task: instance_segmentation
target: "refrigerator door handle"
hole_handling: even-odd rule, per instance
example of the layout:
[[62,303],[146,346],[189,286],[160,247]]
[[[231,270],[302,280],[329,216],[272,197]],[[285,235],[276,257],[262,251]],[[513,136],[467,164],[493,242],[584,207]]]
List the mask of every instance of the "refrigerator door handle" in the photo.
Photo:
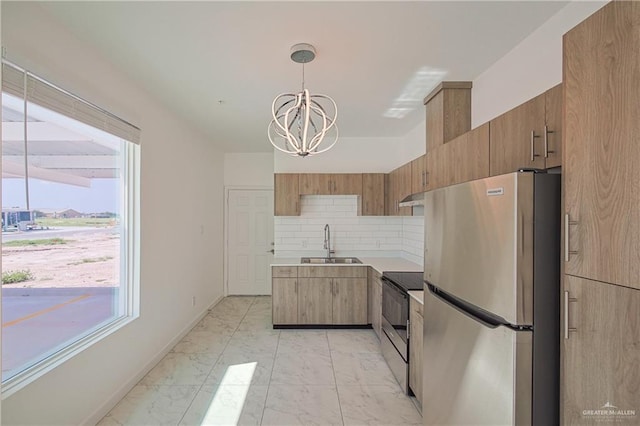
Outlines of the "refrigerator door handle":
[[430,293],[440,300],[489,328],[496,328],[500,326],[504,326],[516,330],[524,330],[529,327],[517,327],[510,324],[503,318],[456,297],[436,287],[431,284],[427,284]]

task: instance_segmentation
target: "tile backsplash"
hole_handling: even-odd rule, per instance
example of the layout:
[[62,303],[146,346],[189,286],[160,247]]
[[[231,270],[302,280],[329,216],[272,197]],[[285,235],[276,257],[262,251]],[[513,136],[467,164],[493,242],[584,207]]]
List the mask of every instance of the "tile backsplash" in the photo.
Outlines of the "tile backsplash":
[[301,215],[293,217],[275,217],[275,256],[284,257],[325,256],[327,251],[323,249],[325,224],[329,224],[331,233],[331,248],[336,251],[336,256],[385,257],[402,257],[419,264],[423,265],[424,223],[424,216],[400,217],[358,216],[358,196],[301,196]]

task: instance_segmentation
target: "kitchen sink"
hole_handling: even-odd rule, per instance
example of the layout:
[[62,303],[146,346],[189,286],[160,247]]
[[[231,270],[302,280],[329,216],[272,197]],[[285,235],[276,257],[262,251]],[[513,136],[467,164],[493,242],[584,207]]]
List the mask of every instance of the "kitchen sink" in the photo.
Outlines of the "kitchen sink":
[[301,257],[301,263],[306,264],[363,264],[358,258],[352,257],[333,257],[329,258],[323,257]]

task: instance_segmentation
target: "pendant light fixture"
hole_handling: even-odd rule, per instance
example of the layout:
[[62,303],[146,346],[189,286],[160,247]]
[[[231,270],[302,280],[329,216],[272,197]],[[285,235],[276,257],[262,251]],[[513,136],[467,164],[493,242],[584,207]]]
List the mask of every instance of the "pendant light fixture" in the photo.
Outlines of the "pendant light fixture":
[[302,90],[297,93],[284,93],[276,96],[272,104],[272,120],[268,127],[268,136],[271,143],[278,150],[291,155],[305,157],[325,152],[336,144],[338,137],[338,129],[335,123],[337,116],[337,105],[331,97],[320,94],[311,95],[309,90],[305,88],[304,71],[304,64],[312,61],[316,55],[315,49],[311,44],[301,43],[294,45],[291,49],[291,58],[294,62],[302,64]]

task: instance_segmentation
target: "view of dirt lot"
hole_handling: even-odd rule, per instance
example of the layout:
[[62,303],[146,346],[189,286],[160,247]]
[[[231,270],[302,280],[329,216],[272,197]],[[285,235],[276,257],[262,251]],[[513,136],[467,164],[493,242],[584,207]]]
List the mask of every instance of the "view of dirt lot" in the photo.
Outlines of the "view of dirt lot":
[[[3,288],[20,287],[40,288],[51,287],[113,287],[119,285],[119,272],[120,238],[116,227],[106,228],[87,228],[72,230],[68,229],[63,232],[47,231],[31,231],[23,234],[25,239],[55,239],[54,244],[41,244],[10,246],[3,245],[2,252],[2,272],[28,270],[32,276],[30,280],[12,284],[4,284]],[[13,239],[19,240],[24,237],[16,235]]]

